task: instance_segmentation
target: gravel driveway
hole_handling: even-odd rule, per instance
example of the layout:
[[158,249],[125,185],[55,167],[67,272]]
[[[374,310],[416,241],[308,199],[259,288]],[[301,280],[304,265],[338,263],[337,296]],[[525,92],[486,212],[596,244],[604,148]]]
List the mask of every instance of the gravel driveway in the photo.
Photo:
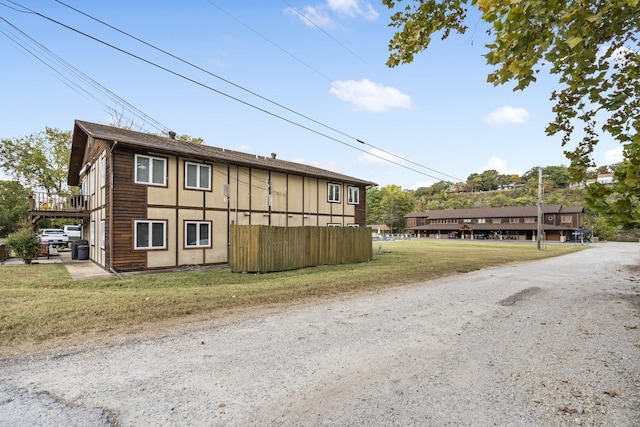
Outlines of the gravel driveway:
[[609,243],[592,245],[591,249],[557,258],[494,268],[367,295],[287,308],[275,313],[260,313],[117,344],[94,346],[77,351],[0,361],[0,426],[317,426],[640,426],[640,253],[638,244]]

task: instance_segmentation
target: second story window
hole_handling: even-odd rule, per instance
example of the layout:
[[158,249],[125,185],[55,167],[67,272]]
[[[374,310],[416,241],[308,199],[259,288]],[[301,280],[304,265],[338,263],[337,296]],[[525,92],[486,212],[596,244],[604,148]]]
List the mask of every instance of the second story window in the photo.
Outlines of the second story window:
[[328,183],[328,201],[332,203],[340,203],[341,201],[341,185],[339,184],[332,183]]
[[211,165],[187,162],[185,164],[185,187],[190,189],[211,190]]
[[359,204],[359,187],[349,186],[348,189],[348,196],[347,203],[350,204]]
[[166,176],[167,162],[165,158],[154,157],[143,155],[136,155],[135,158],[136,167],[135,172],[135,182],[141,184],[146,184],[162,186],[166,186]]

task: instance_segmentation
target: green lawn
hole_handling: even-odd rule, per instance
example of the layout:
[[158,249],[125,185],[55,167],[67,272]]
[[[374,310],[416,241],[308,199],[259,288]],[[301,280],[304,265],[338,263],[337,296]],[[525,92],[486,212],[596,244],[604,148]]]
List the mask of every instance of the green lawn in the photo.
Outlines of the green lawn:
[[[317,299],[372,291],[480,269],[485,267],[557,256],[587,248],[579,245],[550,244],[545,251],[538,251],[533,242],[478,242],[446,240],[415,240],[411,241],[374,243],[374,260],[368,263],[310,268],[294,271],[264,274],[232,274],[229,269],[205,269],[181,272],[127,276],[125,280],[110,278],[85,281],[72,281],[63,264],[3,265],[0,269],[0,356],[14,354],[24,348],[35,349],[60,342],[71,343],[88,336],[100,339],[133,331],[138,332],[172,322],[222,316],[234,310],[249,308],[272,307]],[[381,244],[383,253],[377,254]]]

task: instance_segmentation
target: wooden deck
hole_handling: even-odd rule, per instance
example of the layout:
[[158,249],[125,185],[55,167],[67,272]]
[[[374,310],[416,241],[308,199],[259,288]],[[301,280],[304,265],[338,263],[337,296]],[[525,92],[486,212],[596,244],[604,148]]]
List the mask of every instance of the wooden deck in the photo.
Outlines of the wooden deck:
[[29,197],[29,217],[31,225],[35,225],[40,218],[83,218],[89,216],[88,205],[88,197],[81,195],[62,195],[39,192],[32,192]]

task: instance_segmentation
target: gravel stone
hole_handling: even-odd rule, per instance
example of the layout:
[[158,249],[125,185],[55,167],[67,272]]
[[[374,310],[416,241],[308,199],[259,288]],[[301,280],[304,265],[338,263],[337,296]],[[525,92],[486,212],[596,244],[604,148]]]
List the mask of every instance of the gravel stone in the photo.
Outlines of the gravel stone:
[[363,295],[232,315],[227,318],[178,327],[153,336],[124,339],[116,342],[0,360],[0,426],[248,426],[565,426],[640,426],[640,329],[626,327],[640,324],[640,276],[638,244],[627,243],[599,243],[585,251],[551,259],[503,266]]

